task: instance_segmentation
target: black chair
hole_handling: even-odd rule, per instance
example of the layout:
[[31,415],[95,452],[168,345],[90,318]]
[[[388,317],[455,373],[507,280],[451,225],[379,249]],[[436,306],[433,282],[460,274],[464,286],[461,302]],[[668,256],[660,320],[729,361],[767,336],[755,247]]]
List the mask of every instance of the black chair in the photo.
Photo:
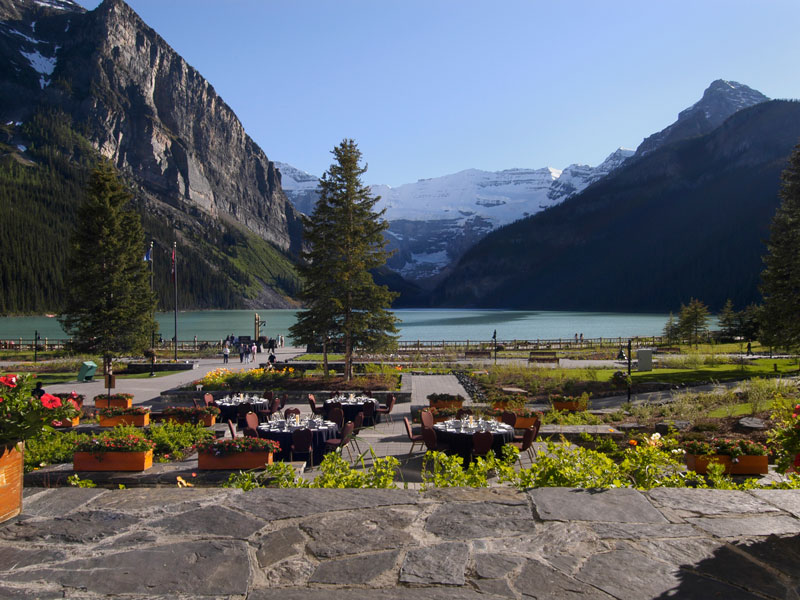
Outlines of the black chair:
[[501,421],[505,424],[509,425],[513,428],[515,427],[517,419],[517,415],[510,411],[504,411],[501,415]]
[[313,394],[308,394],[308,402],[312,412],[316,416],[325,416],[325,409],[317,407],[315,398]]
[[456,418],[458,420],[462,420],[465,416],[469,416],[473,415],[473,411],[469,408],[465,407],[462,407],[457,410],[455,419]]
[[409,440],[412,444],[408,454],[411,455],[417,443],[424,447],[424,440],[422,434],[413,434],[411,425],[409,422],[407,417],[403,417],[404,422],[406,430]]
[[354,423],[351,421],[346,423],[342,429],[342,433],[340,438],[331,438],[326,441],[326,451],[333,451],[347,449],[351,461],[352,463],[352,454],[349,448],[349,444],[351,440],[354,427]]
[[374,427],[376,423],[375,412],[375,403],[368,401],[363,404],[363,417],[364,423],[369,426]]
[[295,430],[292,434],[292,442],[289,455],[290,461],[294,461],[294,453],[308,454],[308,461],[311,466],[313,466],[313,432],[307,428]]
[[299,418],[301,414],[301,413],[300,409],[296,408],[289,408],[284,411],[284,418],[285,420],[289,420],[290,415],[295,415]]
[[471,459],[477,456],[487,457],[488,453],[493,451],[494,435],[488,431],[481,431],[473,434],[472,438],[473,446],[471,454]]
[[512,445],[516,447],[519,451],[518,459],[520,463],[520,467],[522,463],[521,457],[523,452],[527,453],[532,464],[535,459],[535,448],[533,447],[533,443],[538,433],[538,420],[537,424],[532,427],[525,430],[521,442],[512,442]]
[[396,402],[396,398],[393,394],[389,396],[388,403],[384,406],[379,406],[377,410],[377,414],[385,416],[391,424],[393,422],[391,414]]
[[338,426],[340,431],[341,431],[344,425],[344,413],[342,408],[333,407],[329,410],[327,418]]
[[435,429],[432,427],[422,427],[422,435],[424,443],[428,451],[439,451],[444,452],[447,450],[447,446],[438,441]]

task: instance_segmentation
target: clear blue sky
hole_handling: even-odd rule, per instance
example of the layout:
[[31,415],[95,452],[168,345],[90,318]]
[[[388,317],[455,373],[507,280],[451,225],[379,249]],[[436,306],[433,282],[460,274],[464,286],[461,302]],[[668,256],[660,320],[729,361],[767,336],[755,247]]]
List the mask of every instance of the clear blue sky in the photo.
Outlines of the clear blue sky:
[[[643,138],[675,121],[678,112],[698,100],[710,82],[719,78],[742,82],[773,98],[800,98],[797,60],[800,55],[800,3],[796,0],[542,1],[400,0],[128,0],[133,9],[213,85],[269,157],[321,176],[331,162],[330,150],[345,137],[355,138],[369,165],[366,183],[400,184],[472,168],[492,170],[520,167],[564,167],[572,163],[597,164],[619,146],[635,148]],[[100,0],[78,0],[91,10]]]

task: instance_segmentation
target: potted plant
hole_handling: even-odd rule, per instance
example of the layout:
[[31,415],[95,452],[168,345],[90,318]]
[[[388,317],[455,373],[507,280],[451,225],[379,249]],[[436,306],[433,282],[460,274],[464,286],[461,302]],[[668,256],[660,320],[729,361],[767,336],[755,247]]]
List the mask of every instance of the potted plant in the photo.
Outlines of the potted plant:
[[462,407],[464,399],[461,395],[456,395],[444,393],[435,393],[427,396],[430,408],[453,408],[457,409]]
[[533,426],[536,422],[541,420],[542,416],[540,412],[522,407],[510,407],[503,409],[499,409],[495,408],[485,411],[485,415],[494,417],[495,420],[502,421],[502,412],[513,412],[516,416],[515,429],[527,429]]
[[589,406],[589,394],[585,392],[578,398],[569,396],[553,395],[550,396],[550,401],[554,410],[567,411],[576,411],[587,410]]
[[161,414],[168,420],[172,420],[181,423],[186,423],[201,424],[207,427],[213,426],[216,421],[216,417],[220,414],[220,410],[217,406],[194,407],[173,407],[166,407]]
[[213,439],[200,442],[194,446],[198,453],[198,468],[202,470],[234,470],[264,468],[266,464],[273,464],[273,454],[280,451],[280,445],[277,441],[260,438],[245,437],[230,439]]
[[96,408],[131,408],[132,406],[133,395],[125,393],[117,393],[109,395],[105,394],[101,394],[94,397],[94,403]]
[[44,431],[52,430],[52,422],[70,420],[79,414],[76,403],[45,393],[39,400],[31,396],[30,376],[4,375],[0,377],[0,523],[19,514],[22,508],[23,464],[24,441]]
[[118,425],[131,425],[139,427],[143,427],[149,425],[150,421],[150,409],[145,407],[134,407],[130,408],[107,408],[98,410],[99,424],[102,427],[115,427]]
[[61,398],[62,400],[67,399],[72,400],[76,404],[79,409],[82,408],[85,401],[85,395],[73,391],[69,393],[59,393],[53,394],[57,397]]
[[428,408],[429,412],[433,415],[434,424],[435,423],[443,422],[455,418],[459,408],[447,407],[443,407],[441,408]]
[[693,440],[685,441],[682,445],[686,453],[685,457],[688,470],[703,474],[707,472],[708,464],[713,461],[721,463],[725,468],[725,473],[737,475],[766,474],[768,470],[768,449],[762,444],[744,439],[739,440],[714,438],[709,441]]
[[524,407],[526,400],[525,396],[517,394],[498,394],[489,398],[489,402],[494,409],[501,411],[508,409],[520,408]]
[[142,435],[119,429],[103,433],[97,436],[80,436],[75,445],[75,452],[73,456],[73,471],[142,471],[152,467],[154,442]]

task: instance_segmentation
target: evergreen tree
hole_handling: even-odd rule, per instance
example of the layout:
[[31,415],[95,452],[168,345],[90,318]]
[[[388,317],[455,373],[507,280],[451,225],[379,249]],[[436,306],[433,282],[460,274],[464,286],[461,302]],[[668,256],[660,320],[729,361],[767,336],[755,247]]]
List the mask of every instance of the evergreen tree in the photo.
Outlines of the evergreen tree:
[[789,159],[789,164],[782,174],[781,202],[772,221],[770,238],[767,244],[768,254],[763,258],[765,267],[762,273],[762,283],[761,290],[764,298],[762,330],[762,341],[772,346],[788,349],[796,349],[800,344],[800,146],[797,146]]
[[708,308],[704,303],[697,299],[692,298],[688,305],[682,305],[679,317],[678,326],[682,336],[688,339],[690,344],[694,343],[696,347],[702,334],[708,331],[708,327],[709,313]]
[[663,331],[663,335],[668,345],[672,345],[674,343],[679,339],[680,335],[679,328],[677,322],[676,322],[672,312],[670,312],[668,320],[664,327]]
[[120,181],[113,166],[107,161],[102,161],[93,171],[89,180],[86,200],[79,209],[77,227],[71,238],[66,277],[64,312],[59,318],[63,328],[72,336],[75,349],[102,353],[104,360],[104,373],[110,373],[110,359],[123,353],[139,353],[149,345],[150,336],[155,324],[152,314],[156,300],[150,289],[148,266],[144,260],[145,243],[139,215],[126,207],[132,197]]
[[334,339],[342,344],[345,357],[345,377],[349,380],[352,375],[352,355],[355,348],[373,350],[389,347],[394,341],[396,319],[388,309],[396,294],[375,283],[371,271],[385,264],[388,255],[382,233],[389,226],[373,208],[380,197],[374,197],[360,179],[367,169],[359,165],[362,154],[353,140],[345,140],[331,152],[336,159],[320,180],[318,201],[311,217],[304,220],[304,240],[308,248],[304,255],[305,262],[299,269],[305,283],[300,296],[306,309],[299,314],[297,324],[291,328],[292,337],[301,343],[322,344],[327,366],[328,340]]
[[741,315],[735,311],[732,299],[728,299],[724,305],[719,315],[718,320],[721,329],[723,340],[731,341],[736,337],[740,335],[741,325]]

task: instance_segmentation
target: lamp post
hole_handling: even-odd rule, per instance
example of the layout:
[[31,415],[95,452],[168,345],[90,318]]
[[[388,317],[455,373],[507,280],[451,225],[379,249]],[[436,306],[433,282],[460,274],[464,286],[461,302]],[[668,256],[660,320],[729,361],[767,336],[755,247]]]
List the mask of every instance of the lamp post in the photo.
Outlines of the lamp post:
[[495,329],[492,337],[494,345],[494,363],[496,367],[497,359],[497,336],[496,329]]
[[38,330],[35,330],[34,345],[34,362],[37,362],[38,358],[38,345],[39,335]]
[[628,386],[627,399],[629,403],[631,399],[631,388],[632,384],[631,377],[631,372],[632,350],[632,342],[629,338],[628,343],[627,366],[628,382]]

